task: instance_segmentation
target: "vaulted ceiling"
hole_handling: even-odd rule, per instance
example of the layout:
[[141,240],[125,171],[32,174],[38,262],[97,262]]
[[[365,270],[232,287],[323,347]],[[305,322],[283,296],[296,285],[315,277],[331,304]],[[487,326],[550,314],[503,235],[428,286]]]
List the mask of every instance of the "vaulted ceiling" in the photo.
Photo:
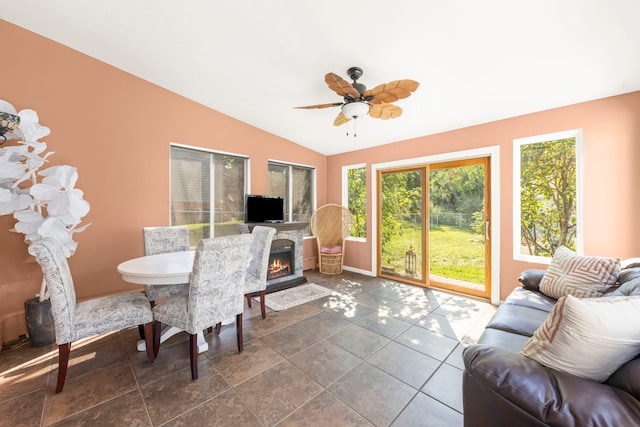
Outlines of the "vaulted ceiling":
[[[113,0],[100,2],[81,0],[0,0],[0,18],[31,30],[232,117],[326,155],[360,149],[609,96],[640,90],[640,3],[636,0],[540,0],[536,1],[488,0],[437,1],[433,0],[354,0],[350,1],[274,0],[217,1],[205,0]],[[357,138],[353,122],[338,127],[332,126],[340,107],[304,111],[292,107],[342,101],[324,82],[325,73],[334,72],[349,81],[346,70],[353,65],[365,70],[359,81],[369,88],[397,79],[414,79],[421,84],[414,94],[395,103],[404,110],[402,116],[387,121],[368,117],[357,119]],[[4,65],[10,63],[11,46],[3,46]]]

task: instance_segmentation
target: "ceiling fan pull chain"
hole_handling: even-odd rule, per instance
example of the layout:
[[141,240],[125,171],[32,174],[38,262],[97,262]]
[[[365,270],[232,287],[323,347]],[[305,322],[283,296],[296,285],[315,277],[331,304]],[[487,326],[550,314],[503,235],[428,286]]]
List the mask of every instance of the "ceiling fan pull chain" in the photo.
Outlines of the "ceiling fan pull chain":
[[357,116],[355,116],[354,119],[354,138],[357,137]]

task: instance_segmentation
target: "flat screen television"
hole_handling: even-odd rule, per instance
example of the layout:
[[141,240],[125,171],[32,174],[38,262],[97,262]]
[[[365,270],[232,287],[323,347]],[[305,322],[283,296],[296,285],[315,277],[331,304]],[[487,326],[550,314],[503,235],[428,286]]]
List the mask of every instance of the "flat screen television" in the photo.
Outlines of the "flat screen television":
[[247,195],[245,201],[245,222],[250,223],[280,222],[284,222],[284,200],[280,197],[276,197],[256,195]]

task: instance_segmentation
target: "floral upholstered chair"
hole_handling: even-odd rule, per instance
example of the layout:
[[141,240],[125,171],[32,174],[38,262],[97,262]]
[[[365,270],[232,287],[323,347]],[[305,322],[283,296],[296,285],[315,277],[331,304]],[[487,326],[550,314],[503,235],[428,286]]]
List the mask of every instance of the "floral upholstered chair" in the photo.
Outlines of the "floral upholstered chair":
[[103,333],[115,331],[138,325],[144,325],[145,330],[148,361],[154,363],[152,330],[153,315],[147,298],[140,291],[97,298],[78,303],[71,273],[67,260],[59,243],[52,239],[46,238],[30,244],[29,251],[41,267],[49,291],[59,353],[58,375],[56,393],[62,392],[64,386],[72,342]]
[[266,317],[265,297],[267,282],[269,256],[272,242],[277,230],[273,227],[255,226],[251,234],[253,238],[250,249],[251,259],[246,275],[244,292],[247,299],[248,306],[251,307],[251,298],[253,293],[259,292],[262,318]]
[[[190,250],[189,233],[188,226],[165,226],[163,227],[146,227],[143,229],[144,245],[144,251],[145,255],[152,255],[173,252],[186,251]],[[184,284],[173,284],[171,285],[145,285],[145,292],[153,307],[155,300],[179,294],[183,291]]]
[[158,354],[160,342],[160,329],[162,322],[181,329],[190,334],[190,355],[192,379],[198,379],[197,362],[197,333],[228,318],[236,317],[237,344],[240,353],[243,349],[242,322],[244,303],[244,286],[249,256],[249,248],[253,237],[249,234],[227,236],[210,238],[201,240],[196,250],[193,269],[188,294],[184,293],[157,303],[153,309],[155,337],[154,342],[154,354]]

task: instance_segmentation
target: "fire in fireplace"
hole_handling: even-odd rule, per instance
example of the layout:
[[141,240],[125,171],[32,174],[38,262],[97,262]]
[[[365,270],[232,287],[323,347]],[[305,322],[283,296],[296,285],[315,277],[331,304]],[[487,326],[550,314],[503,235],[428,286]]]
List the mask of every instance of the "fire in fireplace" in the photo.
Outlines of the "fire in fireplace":
[[293,260],[293,247],[292,242],[288,241],[284,244],[278,244],[278,241],[274,241],[270,253],[267,279],[269,280],[293,274],[294,269]]

